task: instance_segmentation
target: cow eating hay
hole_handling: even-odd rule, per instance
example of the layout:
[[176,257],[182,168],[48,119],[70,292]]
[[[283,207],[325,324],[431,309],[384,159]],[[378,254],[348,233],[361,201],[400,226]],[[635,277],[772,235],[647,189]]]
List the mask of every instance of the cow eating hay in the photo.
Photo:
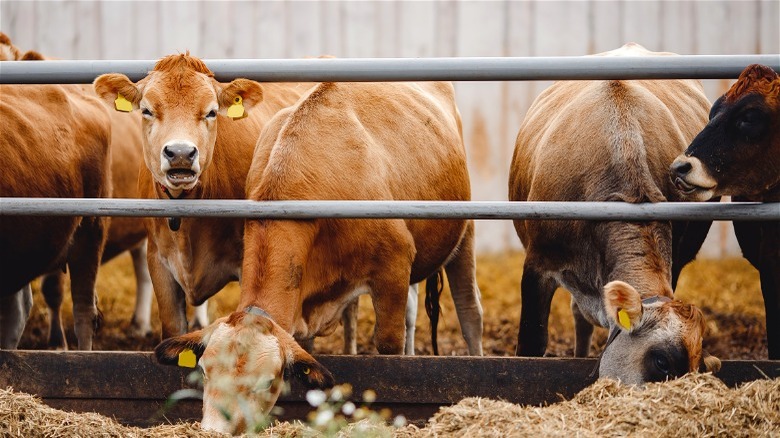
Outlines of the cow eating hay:
[[[620,384],[612,380],[601,379],[571,400],[545,407],[523,407],[506,402],[477,398],[464,399],[459,404],[442,409],[422,428],[409,426],[399,429],[374,425],[368,430],[357,423],[343,430],[339,436],[393,436],[401,438],[411,437],[486,436],[624,436],[628,435],[651,436],[771,436],[780,433],[780,379],[749,382],[735,389],[729,388],[710,374],[692,374],[673,381],[647,384],[644,389]],[[45,406],[32,396],[10,390],[0,390],[0,436],[57,436],[66,437],[98,434],[106,436],[226,436],[215,432],[201,431],[195,422],[144,429],[121,426],[116,421],[94,413],[80,414],[67,413]],[[259,436],[323,436],[314,430],[296,422],[274,424]]]

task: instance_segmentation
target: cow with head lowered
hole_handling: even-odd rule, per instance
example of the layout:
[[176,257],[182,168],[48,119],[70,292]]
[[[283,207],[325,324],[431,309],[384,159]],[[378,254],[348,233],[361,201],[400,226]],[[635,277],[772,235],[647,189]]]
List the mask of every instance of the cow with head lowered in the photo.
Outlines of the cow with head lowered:
[[[401,354],[405,347],[405,315],[408,286],[445,269],[470,354],[481,354],[482,313],[476,281],[472,222],[463,220],[345,219],[320,219],[304,220],[248,220],[246,225],[241,299],[237,311],[201,331],[166,340],[155,349],[159,361],[173,364],[188,349],[198,356],[205,375],[203,427],[237,433],[253,422],[244,413],[268,413],[278,397],[282,381],[287,375],[299,377],[309,386],[332,386],[334,379],[327,370],[297,347],[291,338],[305,339],[331,332],[343,307],[363,293],[371,297],[376,315],[374,342],[381,354]],[[323,83],[310,90],[301,100],[272,119],[260,135],[247,182],[248,198],[260,201],[287,200],[469,200],[470,188],[459,116],[451,83]],[[219,386],[224,381],[239,382],[231,391]]]
[[[670,166],[671,177],[684,199],[704,201],[721,196],[730,196],[736,201],[780,202],[780,76],[772,68],[755,64],[747,67],[728,91],[714,103],[709,114],[709,121],[684,152]],[[734,222],[734,230],[745,258],[758,269],[765,308],[769,359],[780,360],[780,220]]]
[[[295,102],[307,86],[298,84],[260,84],[244,79],[237,79],[227,84],[217,83],[208,67],[199,59],[183,53],[162,58],[147,76],[135,84],[122,74],[108,74],[98,77],[94,83],[95,90],[111,107],[121,111],[140,111],[142,118],[142,133],[143,157],[146,167],[139,175],[138,187],[141,197],[153,199],[242,199],[254,147],[261,128],[278,110]],[[186,304],[199,305],[221,289],[229,282],[240,278],[243,247],[243,220],[215,218],[172,218],[147,218],[145,223],[148,234],[148,265],[159,308],[163,339],[187,332]]]
[[[542,356],[547,349],[547,327],[551,300],[557,287],[562,286],[571,291],[576,333],[575,356],[588,356],[594,324],[612,331],[600,361],[599,376],[617,378],[628,384],[662,380],[703,368],[717,368],[719,361],[701,351],[705,322],[700,309],[673,299],[674,264],[684,265],[700,246],[700,239],[690,252],[673,247],[687,243],[685,233],[676,230],[694,231],[698,240],[704,236],[710,224],[702,224],[702,230],[666,221],[630,222],[618,221],[514,220],[516,231],[527,251],[521,283],[522,303],[517,352],[521,356]],[[677,192],[667,177],[667,167],[705,123],[708,102],[698,81],[604,80],[600,81],[558,81],[538,96],[525,117],[516,140],[509,181],[509,198],[514,201],[614,201],[635,203],[677,201]],[[636,44],[628,44],[602,56],[653,56],[670,54],[651,52]]]

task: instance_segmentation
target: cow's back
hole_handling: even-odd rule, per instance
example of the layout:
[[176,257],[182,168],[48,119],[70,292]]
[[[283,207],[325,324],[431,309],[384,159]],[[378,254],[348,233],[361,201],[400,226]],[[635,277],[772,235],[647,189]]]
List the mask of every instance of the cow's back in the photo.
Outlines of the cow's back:
[[[698,81],[682,80],[663,81],[568,81],[555,83],[538,98],[529,110],[518,135],[510,172],[509,191],[511,200],[554,201],[600,201],[655,202],[679,198],[668,176],[667,167],[706,122],[708,102]],[[523,241],[528,239],[526,227],[532,226],[530,221],[516,221],[516,227]]]
[[[87,96],[76,86],[40,85],[1,85],[0,90],[0,117],[3,121],[2,128],[0,163],[3,173],[0,183],[0,197],[104,197],[108,188],[108,147],[110,131],[107,112],[97,99]],[[0,219],[0,247],[3,271],[2,294],[15,292],[36,277],[65,263],[69,242],[81,218],[67,217],[15,217],[5,216]]]
[[[461,133],[460,117],[455,106],[452,84],[437,83],[323,83],[314,88],[293,107],[279,113],[261,134],[247,184],[248,197],[259,200],[312,199],[395,200],[470,200],[470,188]],[[406,225],[418,249],[412,275],[418,281],[441,263],[460,239],[466,221],[407,220]],[[447,248],[447,254],[431,254],[420,248]]]

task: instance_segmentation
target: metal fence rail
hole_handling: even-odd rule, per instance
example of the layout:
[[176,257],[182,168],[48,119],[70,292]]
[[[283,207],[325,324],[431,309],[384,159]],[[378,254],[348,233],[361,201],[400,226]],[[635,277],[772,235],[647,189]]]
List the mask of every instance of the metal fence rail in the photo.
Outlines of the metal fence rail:
[[359,201],[343,200],[321,201],[266,201],[260,202],[245,200],[165,200],[50,198],[0,198],[0,216],[135,216],[158,217],[213,217],[279,219],[346,218],[467,219],[548,219],[613,220],[736,220],[743,221],[780,220],[780,203],[699,203],[695,202],[642,204],[615,202],[521,202],[499,201]]
[[[491,57],[431,58],[360,58],[326,59],[228,59],[203,60],[214,73],[217,80],[226,81],[239,77],[268,82],[373,81],[429,81],[438,80],[461,81],[526,80],[644,79],[720,79],[737,78],[745,67],[755,63],[767,65],[780,72],[780,54],[766,55],[694,55],[639,57],[611,57],[591,56],[569,57]],[[61,83],[90,83],[101,74],[113,72],[125,73],[132,81],[140,80],[153,68],[155,60],[69,60],[31,63],[22,61],[4,62],[0,65],[0,83],[10,84]]]

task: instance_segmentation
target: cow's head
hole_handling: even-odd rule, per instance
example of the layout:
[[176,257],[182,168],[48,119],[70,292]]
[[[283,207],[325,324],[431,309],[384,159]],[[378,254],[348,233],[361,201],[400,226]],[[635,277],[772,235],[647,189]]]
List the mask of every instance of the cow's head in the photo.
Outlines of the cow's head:
[[204,383],[202,428],[231,433],[239,433],[256,424],[259,419],[268,414],[282,391],[284,379],[293,376],[301,380],[307,388],[327,388],[333,386],[334,380],[330,372],[299,346],[291,336],[261,311],[252,312],[248,310],[236,312],[215,322],[205,329],[165,340],[155,348],[155,353],[160,363],[178,365],[183,355],[193,355],[191,366],[197,361],[203,371]]
[[612,328],[608,342],[602,355],[599,367],[599,376],[618,379],[627,384],[639,384],[675,378],[694,371],[717,371],[720,367],[720,361],[702,350],[702,341],[705,329],[705,322],[701,311],[695,306],[666,298],[654,297],[643,301],[638,292],[629,283],[614,281],[607,284],[604,289],[605,306]]
[[237,79],[226,85],[221,84],[214,79],[213,74],[203,62],[187,54],[170,55],[160,60],[146,77],[135,84],[123,74],[107,74],[99,76],[94,82],[95,92],[111,106],[120,111],[140,110],[143,117],[144,157],[146,164],[155,180],[175,196],[196,186],[200,176],[210,164],[215,145],[219,123],[231,123],[222,116],[240,117],[263,100],[261,84],[245,79]]
[[671,166],[671,177],[679,191],[692,200],[707,200],[716,196],[727,195],[748,197],[766,193],[780,184],[780,97],[780,76],[770,68],[762,65],[752,65],[745,69],[730,90],[716,101],[711,110],[709,123],[694,139],[685,152],[676,159]]

